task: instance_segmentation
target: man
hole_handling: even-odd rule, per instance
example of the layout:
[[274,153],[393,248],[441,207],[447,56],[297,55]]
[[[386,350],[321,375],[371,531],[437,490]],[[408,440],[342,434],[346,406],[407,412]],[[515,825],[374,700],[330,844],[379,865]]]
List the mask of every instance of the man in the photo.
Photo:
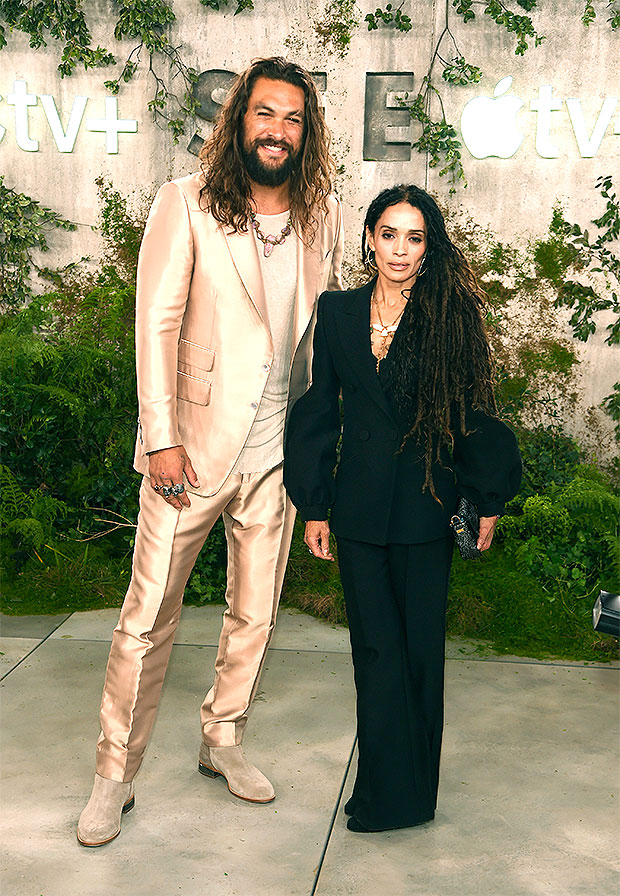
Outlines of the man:
[[224,776],[233,795],[254,802],[268,802],[276,796],[268,779],[244,757],[240,743],[273,629],[295,515],[282,486],[283,431],[287,408],[308,388],[314,304],[320,291],[339,288],[343,240],[340,205],[330,193],[332,165],[328,149],[328,137],[314,84],[306,71],[279,58],[257,60],[235,81],[213,132],[201,152],[201,172],[164,185],[157,194],[147,222],[138,264],[136,327],[139,417],[135,467],[143,476],[132,578],[112,641],[101,707],[101,723],[94,790],[78,824],[78,839],[84,846],[99,846],[119,835],[121,814],[134,806],[133,783],[149,738],[181,608],[183,591],[198,553],[216,520],[223,514],[228,547],[227,604],[215,667],[215,681],[203,704],[199,770],[208,777]]

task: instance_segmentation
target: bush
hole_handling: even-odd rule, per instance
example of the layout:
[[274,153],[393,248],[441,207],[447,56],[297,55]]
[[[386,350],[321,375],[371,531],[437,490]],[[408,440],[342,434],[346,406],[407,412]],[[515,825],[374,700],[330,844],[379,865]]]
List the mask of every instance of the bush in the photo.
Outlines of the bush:
[[[96,274],[72,265],[61,275],[49,274],[54,289],[24,305],[9,304],[0,318],[0,374],[6,399],[0,418],[1,469],[0,540],[3,579],[2,610],[11,613],[57,612],[120,605],[127,586],[137,510],[139,476],[131,472],[136,416],[133,332],[135,267],[142,222],[130,216],[121,196],[101,181],[103,231],[110,251]],[[582,466],[579,445],[556,424],[525,427],[529,383],[543,371],[567,377],[574,359],[551,341],[540,342],[521,351],[519,372],[500,378],[500,397],[503,408],[513,408],[525,467],[522,488],[499,525],[494,547],[478,564],[455,558],[449,599],[448,628],[454,634],[488,639],[496,649],[529,655],[555,655],[579,660],[615,656],[616,641],[592,632],[590,613],[598,588],[620,591],[618,532],[619,498],[609,478],[594,467]],[[347,621],[336,564],[318,562],[306,552],[298,520],[285,582],[284,601],[333,622]],[[194,565],[184,600],[199,605],[224,599],[226,552],[223,524],[219,521]],[[539,251],[536,261],[540,268],[548,260]]]
[[[8,305],[0,319],[0,378],[5,402],[0,415],[0,442],[4,465],[1,469],[0,539],[3,578],[2,609],[6,612],[52,612],[120,604],[128,582],[138,504],[139,475],[131,471],[137,416],[134,342],[135,268],[142,223],[130,217],[120,195],[102,182],[102,231],[109,244],[109,255],[96,274],[81,265],[70,266],[62,275],[47,272],[54,288],[45,295],[31,298],[27,306]],[[219,524],[200,556],[187,590],[187,599],[197,603],[222,599],[225,576],[223,528]]]

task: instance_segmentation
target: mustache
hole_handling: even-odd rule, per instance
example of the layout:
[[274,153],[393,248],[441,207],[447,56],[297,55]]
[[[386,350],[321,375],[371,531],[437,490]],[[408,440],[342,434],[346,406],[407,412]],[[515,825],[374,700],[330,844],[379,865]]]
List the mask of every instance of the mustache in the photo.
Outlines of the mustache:
[[264,146],[271,146],[280,147],[285,149],[290,152],[292,149],[292,145],[288,141],[284,140],[273,140],[261,138],[257,138],[253,143],[253,147]]

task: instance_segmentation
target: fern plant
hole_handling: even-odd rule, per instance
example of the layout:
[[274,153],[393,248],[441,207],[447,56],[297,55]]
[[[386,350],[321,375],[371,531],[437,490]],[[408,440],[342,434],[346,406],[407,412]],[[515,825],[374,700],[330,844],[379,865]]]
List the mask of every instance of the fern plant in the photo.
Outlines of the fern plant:
[[57,519],[65,517],[68,511],[66,504],[48,494],[41,488],[24,491],[9,468],[0,464],[0,535],[8,538],[17,549],[31,549],[37,552],[41,550],[46,541],[51,540],[53,527]]
[[593,466],[577,467],[576,476],[565,485],[551,484],[543,494],[531,495],[524,500],[521,514],[502,518],[498,526],[498,535],[507,554],[515,559],[518,567],[524,574],[530,575],[541,583],[549,600],[553,602],[559,594],[572,599],[589,596],[602,587],[615,591],[620,580],[620,566],[617,546],[620,514],[620,498],[614,493],[607,477]]

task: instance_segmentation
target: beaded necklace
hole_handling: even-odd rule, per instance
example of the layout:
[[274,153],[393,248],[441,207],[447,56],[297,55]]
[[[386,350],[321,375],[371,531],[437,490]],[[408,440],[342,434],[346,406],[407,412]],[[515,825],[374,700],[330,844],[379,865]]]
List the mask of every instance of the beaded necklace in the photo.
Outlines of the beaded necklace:
[[265,235],[261,230],[254,211],[250,211],[250,217],[252,222],[252,226],[258,239],[263,243],[263,251],[264,257],[269,257],[272,253],[275,246],[283,243],[288,235],[292,232],[292,218],[289,216],[287,223],[278,236],[271,234]]
[[384,324],[380,313],[378,300],[374,289],[371,298],[371,304],[374,303],[379,321],[379,325],[371,322],[370,327],[370,331],[371,341],[374,332],[382,341],[375,356],[377,358],[376,369],[378,374],[381,361],[387,356],[392,341],[400,320],[404,312],[406,303],[392,323],[388,325]]

